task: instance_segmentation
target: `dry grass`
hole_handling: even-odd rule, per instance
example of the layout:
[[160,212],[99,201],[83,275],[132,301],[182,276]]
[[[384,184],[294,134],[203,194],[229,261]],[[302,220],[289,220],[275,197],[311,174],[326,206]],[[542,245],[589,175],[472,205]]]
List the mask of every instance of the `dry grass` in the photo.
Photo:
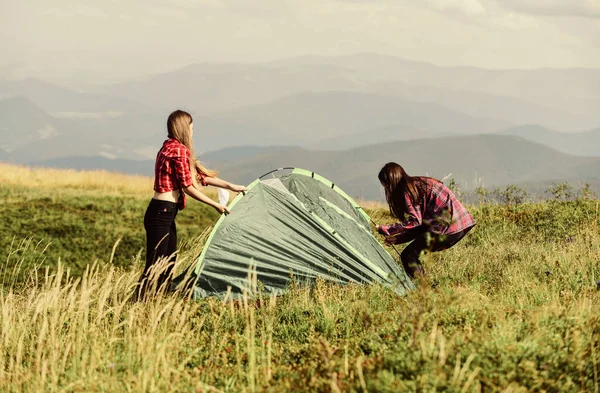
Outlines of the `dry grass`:
[[98,192],[128,195],[147,195],[153,188],[153,179],[149,177],[122,174],[97,170],[74,170],[30,167],[4,163],[0,163],[0,180],[3,184],[50,189],[60,189],[64,188],[88,190]]
[[[15,285],[19,262],[14,269],[0,269],[5,285],[0,288],[0,392],[343,392],[531,392],[600,392],[600,215],[597,202],[585,200],[566,203],[532,204],[516,207],[484,205],[473,210],[480,224],[460,244],[442,253],[425,255],[424,262],[428,274],[407,297],[399,297],[381,287],[356,285],[338,286],[319,282],[312,289],[293,285],[285,296],[236,301],[212,299],[191,302],[187,293],[162,294],[137,303],[134,290],[142,264],[138,255],[125,270],[112,265],[116,245],[106,266],[91,264],[80,277],[73,277],[61,263],[47,270],[28,270],[29,280]],[[97,172],[39,170],[3,165],[0,181],[22,187],[37,186],[26,181],[33,178],[49,192],[90,193],[100,208],[109,203],[97,194],[145,192],[148,179]],[[193,262],[201,246],[201,238],[180,255],[178,271]],[[32,241],[23,243],[18,251],[8,253],[12,259],[26,259],[29,254],[39,254]],[[390,222],[389,214],[370,205],[375,221]],[[27,214],[12,217],[14,225],[24,223],[40,225]],[[125,211],[106,209],[115,212],[114,219]],[[78,255],[85,265],[86,255]]]
[[[406,392],[437,391],[460,392],[524,392],[533,391],[598,392],[600,357],[599,293],[594,286],[600,249],[587,240],[600,241],[594,227],[581,228],[581,236],[567,246],[554,250],[557,259],[572,264],[553,268],[549,276],[544,275],[546,249],[543,245],[523,247],[512,241],[495,250],[488,244],[453,249],[425,261],[435,277],[443,280],[437,289],[431,289],[431,277],[403,299],[381,288],[354,285],[342,287],[319,282],[313,289],[294,287],[285,296],[236,301],[212,299],[191,302],[186,293],[155,296],[139,303],[133,300],[139,271],[92,266],[79,278],[72,278],[60,264],[52,273],[32,270],[29,285],[6,287],[0,294],[0,391],[7,392],[333,392]],[[198,249],[182,255],[180,264],[189,264]],[[504,269],[498,268],[508,254],[514,261]]]
[[357,204],[367,211],[386,210],[388,209],[387,205],[385,202],[381,201],[373,201],[361,199],[356,199]]
[[[10,164],[0,162],[0,182],[5,185],[12,185],[21,187],[40,188],[59,194],[66,190],[70,191],[75,190],[83,194],[122,196],[135,196],[143,198],[151,198],[153,191],[154,178],[138,175],[130,175],[100,170],[77,170],[63,169],[41,168]],[[216,198],[216,192],[211,188],[205,187],[201,190],[212,198]]]

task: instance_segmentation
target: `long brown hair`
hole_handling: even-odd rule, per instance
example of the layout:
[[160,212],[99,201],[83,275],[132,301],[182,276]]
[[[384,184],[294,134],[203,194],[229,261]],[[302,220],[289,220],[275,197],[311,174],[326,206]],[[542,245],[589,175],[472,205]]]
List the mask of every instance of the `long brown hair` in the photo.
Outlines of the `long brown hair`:
[[180,110],[176,110],[169,115],[167,122],[168,137],[173,138],[180,142],[189,150],[190,154],[189,164],[194,185],[198,186],[196,177],[197,173],[201,173],[209,177],[214,177],[218,174],[216,171],[208,169],[195,157],[190,125],[194,122],[192,116],[187,112]]
[[388,162],[379,172],[378,177],[385,190],[386,200],[389,206],[391,215],[403,221],[407,212],[406,195],[413,204],[420,204],[426,190],[426,177],[413,177],[408,175],[402,166],[394,162]]

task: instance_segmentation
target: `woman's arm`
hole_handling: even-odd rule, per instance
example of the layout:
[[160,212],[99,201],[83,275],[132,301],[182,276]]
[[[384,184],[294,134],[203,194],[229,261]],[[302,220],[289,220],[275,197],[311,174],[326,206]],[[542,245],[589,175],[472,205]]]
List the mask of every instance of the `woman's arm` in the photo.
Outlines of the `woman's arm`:
[[405,219],[398,223],[390,225],[383,225],[377,226],[378,232],[386,237],[385,242],[389,244],[401,244],[413,240],[415,231],[419,229],[423,224],[423,215],[421,206],[410,203],[407,200],[407,214]]
[[221,214],[225,212],[230,213],[229,208],[218,203],[214,201],[199,190],[193,185],[183,188],[183,191],[192,198],[211,206],[217,210]]
[[247,189],[247,187],[240,185],[233,184],[222,179],[220,179],[216,177],[210,177],[206,176],[204,180],[207,185],[213,186],[230,190],[234,192],[239,192],[248,190]]
[[405,243],[414,239],[413,233],[420,228],[421,224],[413,217],[409,217],[408,219],[402,222],[390,225],[377,225],[377,231],[381,234],[385,236],[385,242],[388,244],[400,244]]

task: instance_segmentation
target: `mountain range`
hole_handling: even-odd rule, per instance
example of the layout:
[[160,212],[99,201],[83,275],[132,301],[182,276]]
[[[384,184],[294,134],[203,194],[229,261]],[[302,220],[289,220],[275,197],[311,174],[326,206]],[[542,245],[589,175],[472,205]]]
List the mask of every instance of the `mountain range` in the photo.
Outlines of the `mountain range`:
[[579,68],[564,69],[494,70],[463,66],[457,67],[446,67],[389,56],[365,53],[345,56],[306,56],[259,64],[213,63],[193,64],[177,70],[134,82],[127,82],[104,87],[100,92],[129,99],[155,109],[166,110],[181,106],[190,106],[203,114],[266,103],[300,92],[347,91],[387,95],[418,101],[438,103],[472,115],[504,119],[515,124],[536,123],[551,128],[564,129],[570,131],[596,127],[600,122],[600,116],[596,110],[600,103],[600,70]]
[[[400,161],[417,172],[453,172],[461,181],[470,182],[477,176],[494,184],[509,182],[532,182],[539,178],[592,179],[597,166],[593,157],[600,156],[600,70],[575,68],[566,69],[492,70],[469,67],[445,67],[377,54],[358,54],[338,57],[308,56],[258,64],[208,63],[194,64],[169,72],[141,79],[76,91],[35,79],[0,80],[0,160],[81,168],[102,166],[112,170],[145,172],[145,160],[152,160],[166,135],[165,119],[174,108],[186,109],[194,116],[196,152],[223,168],[222,172],[246,181],[264,169],[284,165],[312,166],[342,179],[360,181],[359,168],[368,167],[370,172],[385,159]],[[230,163],[213,158],[228,156],[234,150]],[[445,163],[459,162],[458,168],[446,168]],[[360,158],[358,168],[349,157]]]
[[[388,161],[400,162],[411,175],[426,175],[440,178],[449,177],[455,179],[462,189],[472,190],[479,186],[495,187],[513,184],[522,185],[558,181],[583,182],[600,180],[600,158],[572,156],[515,136],[495,135],[476,135],[470,136],[435,138],[378,144],[338,151],[312,150],[296,147],[277,146],[269,147],[241,147],[229,148],[205,154],[201,158],[208,166],[218,170],[222,178],[241,184],[248,184],[258,177],[274,169],[282,167],[299,167],[308,169],[332,179],[351,195],[368,199],[378,199],[382,196],[377,177],[378,170]],[[72,157],[33,163],[37,165],[70,168],[120,170],[125,172],[153,176],[153,161],[110,160],[102,157]]]
[[136,102],[121,97],[100,93],[83,93],[60,87],[35,78],[28,78],[21,80],[0,80],[0,99],[16,96],[26,97],[32,102],[46,111],[56,116],[69,117],[91,118],[101,116],[116,116],[122,113],[133,111],[149,112],[151,110]]
[[[350,70],[357,80],[368,80],[375,79],[380,82],[378,86],[385,86],[391,81],[397,81],[406,85],[417,86],[421,85],[461,92],[475,92],[515,99],[566,112],[591,119],[593,123],[567,130],[591,128],[596,127],[600,118],[596,108],[600,107],[600,69],[573,68],[559,69],[547,68],[524,70],[485,69],[467,66],[439,66],[424,62],[409,60],[397,57],[368,53],[362,53],[344,56],[304,56],[270,63],[274,66],[288,65],[297,67],[304,66],[337,66]],[[541,124],[551,128],[567,129],[557,124]],[[460,103],[460,96],[457,96],[456,104]],[[534,123],[522,120],[518,123]],[[468,108],[469,104],[462,106]]]
[[434,176],[441,179],[448,176],[455,179],[463,189],[474,189],[479,186],[494,187],[512,184],[522,184],[540,182],[598,180],[600,176],[600,158],[571,156],[533,142],[514,136],[490,135],[448,137],[385,143],[338,151],[312,151],[300,148],[276,149],[269,153],[262,152],[252,156],[238,159],[228,150],[205,155],[203,159],[209,164],[219,169],[222,176],[245,184],[270,170],[285,166],[305,167],[335,181],[351,195],[366,198],[376,198],[381,197],[377,173],[386,162],[393,161],[402,164],[409,174]]
[[572,133],[558,132],[547,129],[538,125],[522,125],[524,126],[512,127],[498,133],[501,135],[511,135],[518,136],[531,141],[546,145],[560,151],[568,154],[584,156],[600,156],[600,128],[583,132]]

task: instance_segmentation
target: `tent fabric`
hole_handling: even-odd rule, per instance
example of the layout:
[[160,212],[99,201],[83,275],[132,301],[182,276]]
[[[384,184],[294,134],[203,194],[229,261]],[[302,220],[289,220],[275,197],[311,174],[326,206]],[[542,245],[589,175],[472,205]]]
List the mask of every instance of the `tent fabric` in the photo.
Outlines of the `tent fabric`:
[[278,170],[265,179],[258,179],[248,186],[248,191],[237,196],[230,206],[232,214],[222,215],[209,236],[196,264],[195,275],[194,298],[202,298],[210,296],[225,296],[229,289],[234,296],[244,291],[253,292],[253,286],[248,272],[255,271],[256,278],[265,293],[280,293],[286,290],[292,278],[296,282],[309,284],[320,278],[340,284],[357,283],[379,283],[390,287],[400,295],[415,287],[404,271],[373,236],[368,215],[338,187],[326,179],[312,172],[301,169],[293,169],[289,174]]

